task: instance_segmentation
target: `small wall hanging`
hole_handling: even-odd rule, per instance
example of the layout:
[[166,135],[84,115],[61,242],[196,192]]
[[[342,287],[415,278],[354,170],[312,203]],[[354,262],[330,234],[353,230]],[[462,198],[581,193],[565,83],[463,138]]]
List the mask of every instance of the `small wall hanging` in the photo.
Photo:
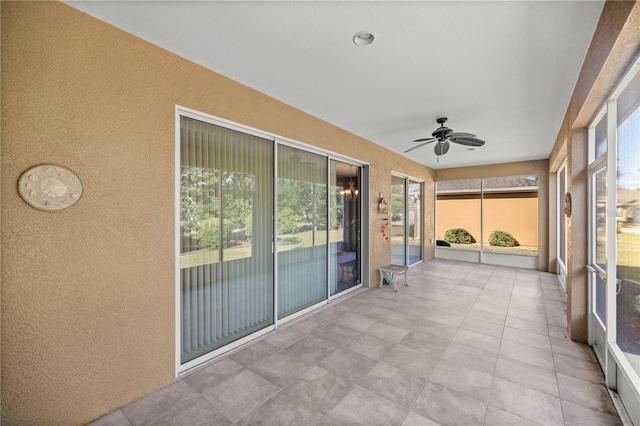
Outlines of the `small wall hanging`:
[[380,198],[378,206],[378,211],[383,214],[388,214],[388,206],[382,194],[382,192],[380,192],[379,195]]
[[18,186],[18,191],[23,200],[31,206],[39,210],[48,211],[56,211],[68,208],[77,202],[81,197],[83,190],[82,184],[79,178],[71,171],[61,166],[53,164],[40,164],[29,169],[22,173],[19,179]]
[[567,217],[571,217],[572,204],[571,195],[568,191],[564,197],[564,204],[565,202],[564,208],[564,212]]
[[387,220],[382,226],[381,231],[383,236],[388,243],[390,240],[389,232],[390,226],[389,222]]

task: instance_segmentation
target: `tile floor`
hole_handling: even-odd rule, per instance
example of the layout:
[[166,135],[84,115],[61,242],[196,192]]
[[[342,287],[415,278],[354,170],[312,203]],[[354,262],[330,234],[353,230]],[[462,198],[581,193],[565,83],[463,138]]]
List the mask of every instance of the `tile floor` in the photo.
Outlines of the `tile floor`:
[[590,347],[568,340],[566,330],[566,298],[555,275],[534,271],[440,260],[432,260],[408,271],[409,287],[401,285],[397,294],[388,286],[364,290],[283,328],[224,358],[213,362],[158,391],[94,421],[92,425],[244,425],[248,424],[299,425],[375,424],[384,425],[611,425],[622,424],[603,382],[603,376]]

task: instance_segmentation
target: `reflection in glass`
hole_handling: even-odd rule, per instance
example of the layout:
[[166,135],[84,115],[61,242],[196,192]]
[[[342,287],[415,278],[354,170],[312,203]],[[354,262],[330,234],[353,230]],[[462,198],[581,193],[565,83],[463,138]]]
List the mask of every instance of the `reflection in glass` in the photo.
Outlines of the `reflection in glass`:
[[617,218],[616,240],[618,292],[616,304],[617,312],[617,343],[628,359],[636,373],[640,374],[640,105],[640,74],[639,72],[618,99],[617,136],[617,202],[616,206]]
[[326,188],[327,162],[326,157],[287,146],[278,146],[277,206],[278,252],[277,261],[278,317],[282,318],[326,299],[327,295],[327,196]]
[[[599,171],[594,175],[595,185],[595,234],[596,238],[595,257],[596,267],[600,268],[602,272],[606,272],[606,179],[607,171],[604,169]],[[606,318],[605,283],[596,273],[595,290],[595,313],[603,324],[607,326]]]
[[273,324],[273,254],[269,246],[273,240],[273,216],[264,212],[273,212],[273,145],[270,141],[181,116],[180,169],[180,272],[181,364],[187,362],[269,325]]
[[603,169],[595,174],[595,189],[596,211],[595,219],[596,233],[596,264],[604,271],[606,268],[606,190],[606,169]]
[[422,226],[422,212],[421,208],[422,190],[422,183],[408,180],[408,210],[407,208],[408,216],[407,238],[408,248],[408,255],[409,259],[408,264],[410,265],[422,261],[422,246],[421,242]]
[[607,127],[606,129],[607,121],[607,114],[605,113],[601,120],[597,124],[595,130],[595,159],[601,155],[606,152],[607,148]]
[[360,284],[360,256],[361,250],[360,237],[361,233],[360,226],[360,203],[361,197],[349,197],[345,190],[349,188],[352,182],[356,188],[360,188],[360,168],[355,166],[334,160],[330,160],[330,187],[329,226],[330,248],[330,290],[333,295]]
[[391,258],[391,264],[405,265],[405,243],[404,239],[405,231],[405,214],[406,208],[405,183],[405,179],[397,176],[392,176],[391,197],[390,220]]

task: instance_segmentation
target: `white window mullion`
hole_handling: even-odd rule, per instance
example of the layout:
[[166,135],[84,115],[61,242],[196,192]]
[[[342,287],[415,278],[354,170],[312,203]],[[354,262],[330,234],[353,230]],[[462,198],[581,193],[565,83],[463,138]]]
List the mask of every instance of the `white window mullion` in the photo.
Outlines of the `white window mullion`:
[[612,343],[616,341],[616,242],[617,217],[616,208],[617,166],[616,162],[617,158],[617,125],[616,121],[617,115],[617,105],[615,99],[608,102],[607,111],[607,175],[606,179],[607,185],[607,210],[606,221],[607,245],[606,250],[607,258],[606,277],[607,275],[606,292],[606,304],[607,342]]

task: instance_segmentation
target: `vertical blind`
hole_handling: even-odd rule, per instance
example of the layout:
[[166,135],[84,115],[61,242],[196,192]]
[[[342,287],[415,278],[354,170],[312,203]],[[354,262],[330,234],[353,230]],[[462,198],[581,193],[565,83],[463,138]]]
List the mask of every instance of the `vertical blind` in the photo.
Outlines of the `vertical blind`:
[[[274,309],[280,319],[327,299],[329,284],[333,294],[346,289],[328,281],[329,266],[334,277],[338,274],[339,243],[344,244],[344,202],[333,159],[331,193],[327,195],[328,157],[283,145],[278,145],[276,159],[274,141],[186,117],[180,117],[180,305],[181,365],[266,327],[274,325]],[[333,251],[329,254],[329,196],[333,197],[331,205],[335,238]],[[274,256],[274,230],[277,230],[277,263]],[[277,177],[273,168],[277,163]]]
[[181,116],[180,193],[180,266],[181,290],[181,364],[189,361],[267,326],[273,324],[273,309],[274,297],[272,240],[273,236],[273,142],[250,135]]
[[278,243],[277,272],[278,298],[278,317],[282,318],[321,301],[327,299],[327,172],[327,157],[286,146],[278,146],[277,204]]

